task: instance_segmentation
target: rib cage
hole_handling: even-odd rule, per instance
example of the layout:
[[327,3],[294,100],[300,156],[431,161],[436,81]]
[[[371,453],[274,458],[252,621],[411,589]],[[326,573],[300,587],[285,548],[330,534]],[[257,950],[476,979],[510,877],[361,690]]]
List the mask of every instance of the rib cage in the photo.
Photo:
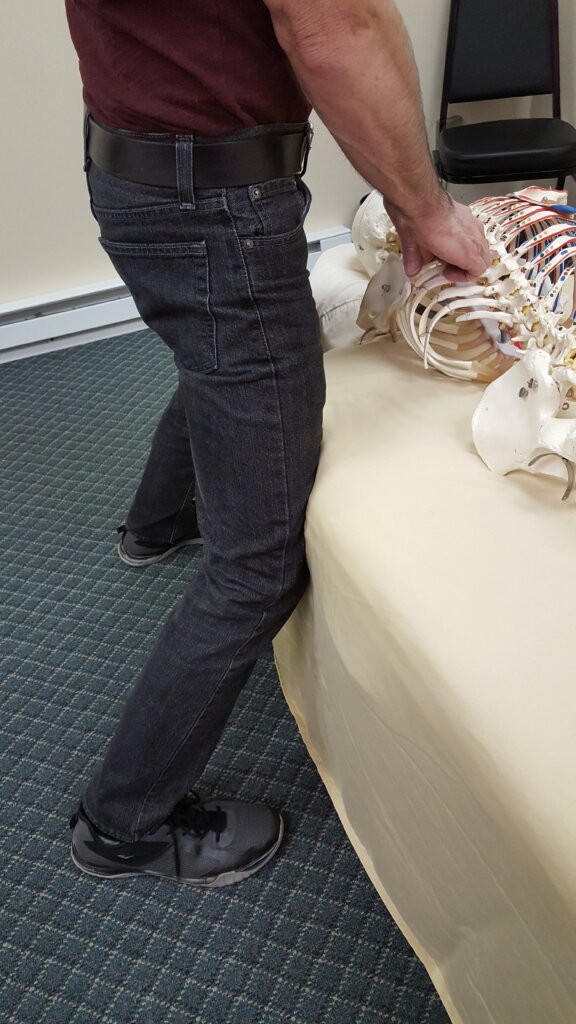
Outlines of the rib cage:
[[[531,201],[528,195],[542,190],[527,189],[522,193],[501,197],[489,197],[470,205],[483,225],[494,260],[484,276],[471,284],[451,284],[444,278],[438,260],[427,264],[413,280],[408,294],[395,310],[390,324],[423,359],[425,364],[453,377],[490,382],[502,374],[530,347],[546,348],[555,364],[576,357],[576,328],[574,322],[574,283],[576,263],[576,223],[569,208],[557,209],[557,204],[566,194],[548,192],[556,206],[544,206]],[[385,260],[378,276],[387,277]],[[396,247],[393,239],[388,247],[392,253]]]

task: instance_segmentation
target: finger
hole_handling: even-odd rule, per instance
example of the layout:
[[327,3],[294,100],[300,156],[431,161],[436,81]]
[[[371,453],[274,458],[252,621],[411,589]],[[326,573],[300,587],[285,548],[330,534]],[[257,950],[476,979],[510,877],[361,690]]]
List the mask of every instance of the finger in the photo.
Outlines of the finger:
[[457,266],[450,264],[445,264],[443,270],[444,276],[450,281],[454,283],[465,283],[474,281],[478,275],[473,274]]
[[491,262],[491,252],[487,243],[483,246],[479,246],[467,262],[467,269],[472,275],[477,277],[482,275]]
[[398,231],[401,243],[403,263],[406,274],[409,277],[417,275],[422,268],[425,261],[420,247],[413,232],[409,228],[402,226]]
[[423,258],[419,248],[415,245],[410,245],[403,248],[402,253],[405,272],[408,277],[414,277],[420,272],[424,264]]

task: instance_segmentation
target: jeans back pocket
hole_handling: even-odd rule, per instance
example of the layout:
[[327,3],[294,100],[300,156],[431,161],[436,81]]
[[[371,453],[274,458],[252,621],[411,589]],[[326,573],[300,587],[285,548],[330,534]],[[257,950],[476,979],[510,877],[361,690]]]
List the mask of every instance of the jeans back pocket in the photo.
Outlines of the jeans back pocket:
[[143,321],[172,349],[185,369],[209,374],[218,368],[216,325],[210,306],[210,275],[206,242],[140,243],[112,242],[100,236],[99,242],[110,258],[118,274],[127,286]]

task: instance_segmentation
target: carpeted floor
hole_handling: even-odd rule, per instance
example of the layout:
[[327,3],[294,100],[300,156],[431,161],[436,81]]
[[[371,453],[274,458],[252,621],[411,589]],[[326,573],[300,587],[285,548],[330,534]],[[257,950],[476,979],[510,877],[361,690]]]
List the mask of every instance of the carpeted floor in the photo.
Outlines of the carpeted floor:
[[155,423],[176,380],[170,354],[149,331],[0,367],[0,490],[2,674],[6,694],[1,729],[3,756],[1,771],[3,896],[1,900],[3,989],[0,998],[0,1018],[10,1024],[323,1024],[447,1024],[447,1017],[427,975],[380,902],[346,838],[283,701],[270,653],[261,660],[202,779],[201,791],[270,802],[285,809],[289,833],[280,854],[262,873],[238,886],[206,893],[143,878],[116,882],[96,881],[78,872],[70,862],[68,821],[82,784],[100,756],[131,683],[166,615],[202,556],[192,548],[160,566],[136,571],[122,565],[115,554],[115,526],[123,521]]

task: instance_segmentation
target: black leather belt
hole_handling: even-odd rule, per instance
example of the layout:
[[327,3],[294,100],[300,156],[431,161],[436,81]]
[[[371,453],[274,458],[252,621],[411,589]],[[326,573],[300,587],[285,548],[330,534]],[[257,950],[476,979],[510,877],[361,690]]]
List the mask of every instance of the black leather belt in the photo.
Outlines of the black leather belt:
[[[311,125],[305,124],[282,129],[276,132],[224,141],[193,142],[193,183],[195,188],[235,187],[304,173],[312,135]],[[88,115],[85,120],[86,153],[97,166],[114,175],[144,184],[177,187],[176,148],[176,135],[162,139],[123,134],[103,127]]]

